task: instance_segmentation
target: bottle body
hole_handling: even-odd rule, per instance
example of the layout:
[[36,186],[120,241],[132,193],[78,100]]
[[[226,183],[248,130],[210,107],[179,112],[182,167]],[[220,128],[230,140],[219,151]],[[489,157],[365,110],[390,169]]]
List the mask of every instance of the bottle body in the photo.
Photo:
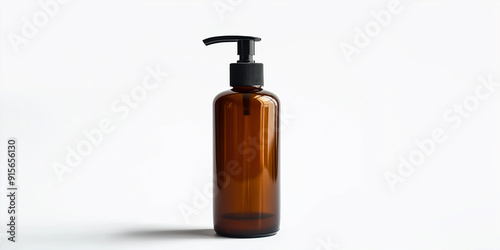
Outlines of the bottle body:
[[223,92],[214,99],[214,229],[219,235],[233,237],[258,237],[274,235],[279,230],[280,216],[279,133],[279,100],[275,95],[258,87],[235,87],[231,90]]

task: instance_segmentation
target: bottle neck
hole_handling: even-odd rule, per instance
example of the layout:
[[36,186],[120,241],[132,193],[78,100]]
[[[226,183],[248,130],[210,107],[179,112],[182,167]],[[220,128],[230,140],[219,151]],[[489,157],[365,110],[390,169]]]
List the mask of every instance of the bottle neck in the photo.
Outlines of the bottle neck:
[[262,90],[261,86],[235,86],[230,90],[237,92],[244,93],[248,93],[257,92]]

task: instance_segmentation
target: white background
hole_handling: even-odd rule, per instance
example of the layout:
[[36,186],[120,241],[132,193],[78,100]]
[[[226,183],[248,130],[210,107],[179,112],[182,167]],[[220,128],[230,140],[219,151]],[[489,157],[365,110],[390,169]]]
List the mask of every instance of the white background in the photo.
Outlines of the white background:
[[[500,249],[500,95],[498,90],[479,101],[474,91],[481,86],[480,78],[500,82],[500,1],[402,1],[384,27],[376,23],[372,12],[387,11],[391,1],[164,1],[140,0],[73,1],[59,4],[59,9],[43,23],[44,10],[38,1],[1,0],[0,5],[0,134],[1,154],[0,188],[6,188],[6,138],[17,137],[19,145],[19,199],[18,243],[6,241],[7,205],[5,194],[0,200],[0,249],[336,249],[349,250],[464,249],[485,250]],[[212,165],[212,100],[216,94],[228,88],[228,64],[237,60],[235,44],[202,45],[202,38],[228,34],[260,36],[255,59],[265,65],[265,88],[279,96],[282,104],[281,163],[282,193],[282,220],[280,233],[268,238],[239,240],[216,237],[212,229],[212,203],[203,190],[210,188]],[[111,119],[114,128],[59,182],[53,167],[57,162],[64,164],[69,150],[86,140],[84,132],[95,130],[103,119]],[[428,140],[435,129],[444,131],[445,140],[439,144],[392,189],[385,177],[389,173],[398,174],[401,159],[421,152],[415,141]],[[111,110],[113,104],[123,105],[121,96],[137,92],[149,66],[169,74],[126,114]],[[347,59],[340,47],[348,45],[355,46],[354,39],[372,24],[372,37]],[[39,17],[37,31],[17,46],[11,42],[13,35],[22,36],[23,26]],[[465,103],[471,109],[461,116],[452,108]],[[198,213],[183,217],[178,207],[191,207]],[[444,120],[446,116],[462,120]]]

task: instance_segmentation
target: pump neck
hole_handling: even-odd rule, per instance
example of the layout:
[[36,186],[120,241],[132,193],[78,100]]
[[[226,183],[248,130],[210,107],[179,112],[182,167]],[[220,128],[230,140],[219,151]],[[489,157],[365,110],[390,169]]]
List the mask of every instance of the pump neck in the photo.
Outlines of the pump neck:
[[259,86],[234,86],[231,90],[236,92],[243,93],[251,93],[260,91],[263,89]]

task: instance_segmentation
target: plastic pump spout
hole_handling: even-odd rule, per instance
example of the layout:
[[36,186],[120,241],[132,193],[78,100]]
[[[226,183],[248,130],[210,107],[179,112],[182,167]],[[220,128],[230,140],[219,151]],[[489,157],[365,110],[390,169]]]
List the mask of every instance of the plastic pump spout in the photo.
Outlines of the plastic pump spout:
[[264,83],[263,78],[263,63],[255,63],[252,56],[255,55],[255,41],[261,41],[261,37],[245,36],[227,35],[229,36],[221,36],[211,37],[203,40],[204,44],[207,45],[226,42],[237,42],[237,51],[240,59],[235,63],[230,63],[230,86],[237,87],[246,87],[250,86],[257,87],[263,86]]
[[240,63],[254,63],[253,56],[255,53],[255,41],[261,41],[261,38],[257,37],[247,36],[236,36],[232,35],[230,36],[218,36],[205,39],[203,41],[205,45],[209,45],[218,43],[227,42],[237,42],[238,50],[238,54],[240,57],[238,61]]

